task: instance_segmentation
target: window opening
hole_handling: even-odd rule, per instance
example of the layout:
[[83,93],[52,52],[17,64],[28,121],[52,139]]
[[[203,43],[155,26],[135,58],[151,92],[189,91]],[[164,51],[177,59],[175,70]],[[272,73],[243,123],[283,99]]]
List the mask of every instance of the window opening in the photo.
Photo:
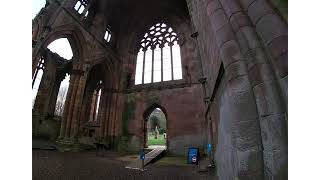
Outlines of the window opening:
[[110,42],[111,38],[111,30],[110,32],[109,28],[107,28],[104,38],[107,42]]
[[73,55],[71,47],[69,42],[67,38],[61,38],[52,42],[48,45],[48,49],[52,52],[59,54],[59,56],[60,56],[67,60],[71,60]]
[[88,0],[78,0],[74,7],[75,10],[80,14],[82,14],[88,5]]
[[98,119],[98,115],[100,104],[101,95],[102,89],[102,81],[100,80],[95,89],[93,93],[93,94],[91,102],[91,107],[89,121],[97,121]]
[[44,62],[44,58],[42,55],[41,57],[36,68],[35,72],[33,76],[32,87],[32,108],[34,105],[35,101],[38,91],[42,78],[44,71],[45,65],[44,67],[45,60]]
[[146,33],[141,41],[141,46],[139,51],[137,55],[136,72],[135,77],[135,85],[152,83],[159,82],[182,79],[181,53],[177,35],[172,28],[163,23],[158,23],[150,28],[149,27],[149,32]]
[[69,87],[70,75],[67,74],[63,81],[61,82],[58,94],[55,108],[55,113],[53,113],[57,116],[62,116],[63,114],[65,102],[67,95],[68,89]]

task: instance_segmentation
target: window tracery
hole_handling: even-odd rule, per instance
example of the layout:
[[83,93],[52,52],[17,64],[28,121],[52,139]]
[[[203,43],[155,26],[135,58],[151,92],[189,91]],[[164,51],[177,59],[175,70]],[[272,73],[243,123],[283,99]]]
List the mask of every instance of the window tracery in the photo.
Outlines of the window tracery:
[[42,78],[44,72],[45,66],[45,60],[43,56],[42,55],[39,61],[33,76],[32,85],[32,108],[34,105],[35,101],[38,91]]
[[87,17],[88,13],[88,9],[89,1],[87,0],[78,0],[74,7],[75,10],[80,14],[81,14],[85,13],[85,17]]
[[135,84],[143,84],[166,81],[182,79],[182,72],[181,63],[180,48],[177,35],[172,28],[163,23],[157,23],[156,25],[152,26],[149,30],[144,36],[142,40],[140,41],[141,45],[140,49],[137,55],[136,71],[135,78]]

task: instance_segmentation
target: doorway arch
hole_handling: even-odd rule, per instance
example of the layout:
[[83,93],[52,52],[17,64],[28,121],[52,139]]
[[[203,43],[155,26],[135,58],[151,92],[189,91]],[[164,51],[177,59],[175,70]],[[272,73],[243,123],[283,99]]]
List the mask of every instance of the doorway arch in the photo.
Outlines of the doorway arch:
[[[168,124],[168,117],[167,112],[163,106],[157,104],[153,104],[148,108],[145,111],[143,115],[143,138],[144,148],[150,148],[152,149],[158,146],[164,146],[167,150],[168,146]],[[154,118],[158,120],[155,122]]]

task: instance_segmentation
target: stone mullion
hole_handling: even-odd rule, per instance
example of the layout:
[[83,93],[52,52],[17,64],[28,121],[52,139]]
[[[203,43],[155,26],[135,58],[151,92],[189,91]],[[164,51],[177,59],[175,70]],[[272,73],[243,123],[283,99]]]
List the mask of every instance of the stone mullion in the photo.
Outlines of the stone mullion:
[[174,80],[174,76],[173,65],[173,57],[172,48],[173,44],[171,41],[169,45],[170,46],[170,50],[171,64],[171,71],[172,77],[171,75],[171,80]]
[[160,49],[161,47],[161,83],[163,80],[163,45],[161,45]]
[[145,62],[145,57],[146,51],[147,50],[143,49],[143,62],[142,75],[142,84],[144,84],[144,76]]
[[34,83],[35,81],[38,73],[40,69],[37,67],[36,66],[36,70],[34,75],[33,76],[32,87],[33,89]]
[[[88,3],[84,10],[81,14],[81,18],[80,18],[82,21],[85,17],[85,15],[89,9],[91,5],[91,3]],[[80,8],[82,5],[79,7]]]
[[69,86],[65,103],[62,119],[60,131],[60,135],[59,138],[61,139],[65,137],[66,128],[69,111],[70,103],[71,103],[72,95],[75,84],[75,76],[71,74],[69,82]]
[[156,48],[152,47],[152,63],[151,76],[151,83],[153,83],[153,78],[154,74],[153,70],[154,72],[154,49]]

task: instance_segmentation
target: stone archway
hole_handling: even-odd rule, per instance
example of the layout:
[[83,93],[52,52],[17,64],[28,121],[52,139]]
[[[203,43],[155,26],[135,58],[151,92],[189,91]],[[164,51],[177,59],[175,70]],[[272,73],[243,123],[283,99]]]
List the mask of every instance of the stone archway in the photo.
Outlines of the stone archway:
[[143,139],[144,148],[148,148],[152,149],[159,146],[163,146],[168,149],[168,128],[168,117],[166,111],[162,106],[155,104],[151,106],[144,112],[143,117],[144,121],[143,123],[143,127],[144,141]]

